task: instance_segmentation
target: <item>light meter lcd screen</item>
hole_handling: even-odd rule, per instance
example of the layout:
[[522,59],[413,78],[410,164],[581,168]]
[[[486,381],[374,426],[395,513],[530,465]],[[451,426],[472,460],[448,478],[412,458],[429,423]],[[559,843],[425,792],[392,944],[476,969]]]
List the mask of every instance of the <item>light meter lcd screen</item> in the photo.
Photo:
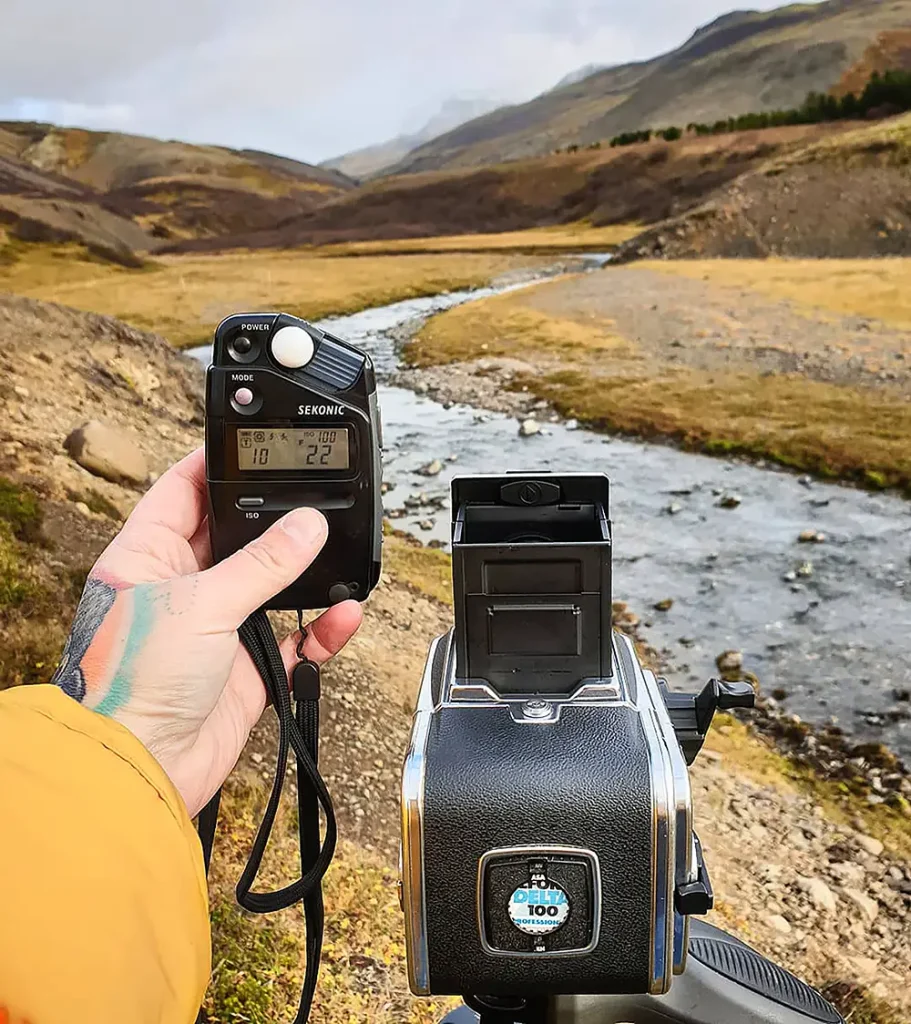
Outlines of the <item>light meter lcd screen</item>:
[[349,466],[349,434],[346,428],[303,429],[287,428],[263,429],[237,428],[238,470],[243,471],[316,471],[347,470]]

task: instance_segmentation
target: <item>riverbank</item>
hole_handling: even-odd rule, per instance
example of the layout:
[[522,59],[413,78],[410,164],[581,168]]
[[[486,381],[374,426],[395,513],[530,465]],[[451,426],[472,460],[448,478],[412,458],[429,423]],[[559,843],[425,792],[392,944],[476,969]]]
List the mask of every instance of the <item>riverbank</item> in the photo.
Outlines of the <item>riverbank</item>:
[[[569,277],[455,309],[425,324],[404,346],[405,361],[426,372],[410,379],[442,400],[460,401],[475,391],[482,405],[492,398],[497,409],[527,409],[529,403],[502,397],[506,389],[536,398],[560,415],[602,430],[674,443],[688,449],[762,459],[827,478],[852,480],[873,488],[911,488],[911,342],[905,326],[911,321],[911,303],[899,280],[911,272],[911,261],[853,261],[850,268],[824,261],[798,263],[789,285],[787,262],[752,263],[734,268],[717,261],[677,266],[637,264]],[[842,281],[847,270],[855,276],[844,292],[827,280]],[[802,291],[810,301],[795,302]]]

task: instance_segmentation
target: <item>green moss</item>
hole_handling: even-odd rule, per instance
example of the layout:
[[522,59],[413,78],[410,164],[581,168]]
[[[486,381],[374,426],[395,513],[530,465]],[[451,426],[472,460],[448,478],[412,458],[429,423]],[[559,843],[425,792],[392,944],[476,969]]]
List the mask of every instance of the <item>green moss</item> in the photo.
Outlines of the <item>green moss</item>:
[[284,932],[276,921],[267,922],[242,910],[228,898],[221,898],[211,909],[213,944],[213,970],[205,1004],[205,1019],[213,1024],[239,1024],[243,1022],[262,1022],[281,1019],[296,1001],[294,982],[300,971],[302,951],[294,937]]
[[8,525],[14,537],[21,541],[32,543],[41,542],[41,530],[43,519],[43,511],[38,497],[31,491],[14,483],[6,477],[0,477],[0,521]]
[[884,490],[890,486],[890,480],[888,475],[881,471],[867,469],[864,474],[866,483],[872,488]]
[[18,609],[24,616],[48,613],[53,606],[52,596],[42,585],[31,576],[22,558],[21,547],[8,523],[0,521],[0,613],[9,609]]

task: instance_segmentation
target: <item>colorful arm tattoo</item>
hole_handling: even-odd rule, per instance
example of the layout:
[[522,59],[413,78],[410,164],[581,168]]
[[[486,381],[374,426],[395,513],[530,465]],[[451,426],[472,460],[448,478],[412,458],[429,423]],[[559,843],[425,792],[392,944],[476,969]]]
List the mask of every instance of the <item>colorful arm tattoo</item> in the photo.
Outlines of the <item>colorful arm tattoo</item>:
[[135,662],[154,624],[155,584],[142,584],[131,586],[101,572],[93,571],[87,582],[59,665],[51,681],[70,696],[101,714],[113,716],[130,698]]

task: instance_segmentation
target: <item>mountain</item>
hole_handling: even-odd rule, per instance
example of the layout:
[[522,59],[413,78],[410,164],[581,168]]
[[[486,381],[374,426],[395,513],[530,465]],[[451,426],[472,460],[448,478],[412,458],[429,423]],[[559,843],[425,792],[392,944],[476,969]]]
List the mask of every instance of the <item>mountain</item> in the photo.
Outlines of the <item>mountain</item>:
[[405,159],[412,150],[468,121],[479,117],[496,108],[498,104],[490,100],[480,99],[455,98],[446,101],[436,115],[432,118],[417,132],[400,135],[389,141],[369,146],[323,162],[320,166],[339,171],[352,179],[363,180],[379,175],[387,168]]
[[103,256],[128,264],[138,262],[140,253],[158,248],[162,242],[262,229],[307,212],[354,186],[342,173],[267,153],[165,141],[113,132],[95,132],[31,122],[0,122],[0,232],[18,241],[74,241]]
[[672,145],[657,139],[641,145],[555,154],[498,165],[377,178],[302,216],[291,219],[272,229],[235,236],[192,239],[168,247],[176,251],[213,251],[232,248],[289,247],[368,239],[420,238],[441,235],[502,232],[584,221],[596,226],[635,222],[649,224],[679,215],[708,199],[714,191],[773,157],[782,156],[812,141],[845,131],[844,123],[798,126],[694,138]]
[[826,0],[816,4],[795,4],[767,12],[741,11],[730,13],[697,30],[680,48],[651,60],[606,68],[577,81],[566,83],[526,103],[501,108],[466,123],[419,146],[386,171],[390,174],[475,166],[541,155],[571,144],[584,146],[606,140],[623,131],[709,121],[752,111],[797,106],[810,90],[828,91],[863,58],[864,53],[881,33],[911,28],[911,0]]

